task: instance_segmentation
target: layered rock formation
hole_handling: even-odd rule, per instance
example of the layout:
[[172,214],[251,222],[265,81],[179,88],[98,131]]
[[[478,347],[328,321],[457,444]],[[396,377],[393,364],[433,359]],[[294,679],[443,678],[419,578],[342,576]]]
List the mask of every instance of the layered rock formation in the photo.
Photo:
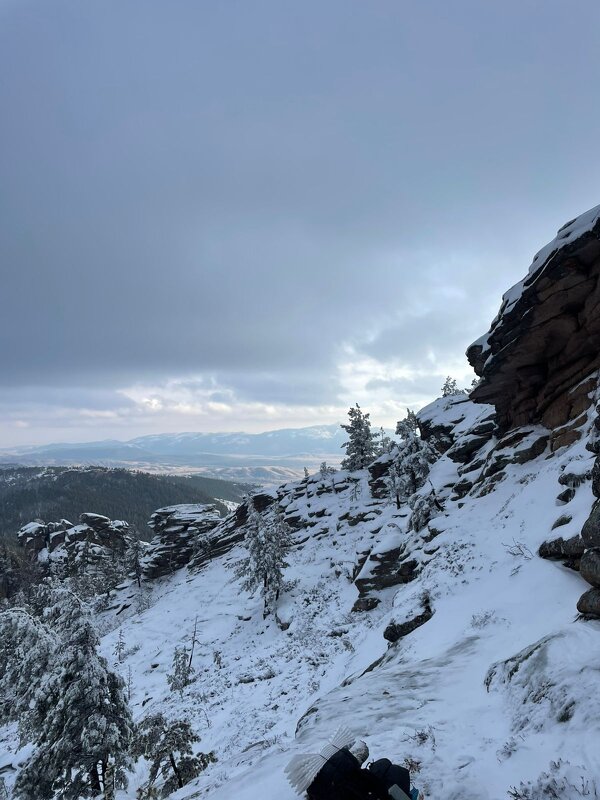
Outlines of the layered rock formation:
[[596,456],[591,475],[591,488],[596,499],[589,516],[583,526],[580,539],[583,551],[579,563],[580,574],[592,587],[581,596],[577,607],[579,612],[588,617],[600,618],[600,405],[596,406],[597,415],[595,419],[588,447]]
[[475,402],[492,403],[496,408],[500,432],[537,422],[550,430],[550,448],[555,450],[576,440],[580,435],[579,429],[590,404],[590,394],[596,387],[596,374],[600,365],[600,211],[600,205],[563,226],[553,240],[536,255],[527,277],[505,294],[501,308],[488,333],[468,348],[467,357],[482,380],[470,395]]
[[[537,254],[527,276],[504,295],[502,306],[488,333],[468,348],[467,355],[481,381],[471,394],[471,400],[494,404],[499,432],[505,438],[522,437],[526,426],[537,432],[532,447],[536,456],[547,448],[553,453],[589,434],[591,412],[597,393],[600,358],[600,210],[599,205],[562,227],[555,239]],[[597,416],[588,448],[598,455],[592,473],[564,472],[559,481],[563,489],[557,496],[557,503],[568,504],[573,500],[579,485],[592,479],[592,490],[597,500],[581,533],[544,542],[539,552],[542,557],[562,561],[566,566],[576,569],[592,588],[585,592],[578,603],[578,610],[586,616],[600,617],[600,416]],[[556,529],[568,524],[572,517],[563,514],[555,523]]]
[[206,504],[182,504],[162,508],[153,513],[148,524],[155,533],[144,559],[143,574],[145,579],[153,579],[167,575],[190,563],[194,557],[203,558],[210,557],[212,539],[209,534],[221,522],[221,517],[215,506]]
[[67,520],[46,523],[40,520],[28,523],[17,534],[19,542],[25,549],[33,560],[42,557],[44,553],[51,555],[62,549],[66,554],[84,544],[86,544],[120,554],[124,553],[130,538],[129,523],[119,520],[111,521],[108,517],[91,513],[80,514],[80,524],[74,525]]

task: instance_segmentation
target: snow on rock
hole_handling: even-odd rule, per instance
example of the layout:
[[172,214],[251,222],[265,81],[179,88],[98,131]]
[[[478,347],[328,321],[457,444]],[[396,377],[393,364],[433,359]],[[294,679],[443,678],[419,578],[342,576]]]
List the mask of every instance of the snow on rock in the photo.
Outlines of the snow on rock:
[[589,406],[588,393],[597,386],[595,378],[590,384],[589,379],[600,366],[600,205],[562,227],[555,239],[537,254],[526,278],[510,290],[504,297],[500,311],[487,334],[469,347],[467,354],[470,362],[482,380],[470,395],[475,401],[495,404],[501,431],[537,421],[553,430],[576,420]]
[[86,544],[101,548],[107,552],[124,552],[130,538],[129,523],[119,520],[112,521],[107,517],[92,513],[82,513],[80,517],[80,524],[74,525],[66,519],[46,523],[40,520],[28,523],[21,528],[17,535],[19,543],[23,546],[32,559],[42,560],[48,557],[56,559],[62,558]]
[[220,513],[215,506],[207,504],[179,504],[159,509],[152,514],[148,524],[154,532],[154,536],[146,553],[143,564],[143,574],[146,579],[150,580],[170,574],[189,563],[196,554],[210,551],[209,533],[217,526],[221,519]]

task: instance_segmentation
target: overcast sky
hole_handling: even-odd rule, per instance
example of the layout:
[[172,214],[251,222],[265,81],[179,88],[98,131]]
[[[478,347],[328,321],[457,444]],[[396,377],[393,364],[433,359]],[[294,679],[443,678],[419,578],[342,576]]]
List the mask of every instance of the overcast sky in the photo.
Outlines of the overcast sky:
[[378,424],[389,424],[436,395],[446,373],[470,383],[464,348],[487,329],[505,290],[525,273],[535,252],[568,220],[600,202],[600,3],[596,0],[451,0],[301,0],[138,0],[0,0],[0,246],[1,294],[0,445],[120,438],[161,431],[260,430],[341,420],[349,404],[358,400]]

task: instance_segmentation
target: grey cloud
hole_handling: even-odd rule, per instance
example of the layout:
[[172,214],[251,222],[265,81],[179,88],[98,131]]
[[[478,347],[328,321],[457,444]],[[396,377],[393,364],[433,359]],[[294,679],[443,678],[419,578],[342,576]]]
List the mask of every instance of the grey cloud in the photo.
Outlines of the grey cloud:
[[507,2],[497,5],[461,0],[449,8],[445,0],[423,4],[346,2],[286,4],[265,0],[256,3],[132,2],[25,1],[4,5],[0,14],[0,108],[0,231],[2,384],[16,388],[29,385],[107,387],[197,373],[222,375],[240,397],[292,404],[335,401],[340,391],[333,377],[341,343],[349,341],[375,359],[418,365],[433,350],[440,360],[454,356],[486,328],[505,288],[521,276],[534,253],[564,221],[598,201],[597,112],[588,99],[600,76],[600,6],[584,0],[586,23],[564,2]]
[[370,391],[378,391],[383,390],[390,393],[393,397],[414,398],[433,397],[439,395],[446,376],[441,374],[437,375],[420,376],[415,378],[373,379],[367,383],[365,388]]
[[319,405],[338,401],[343,390],[336,377],[320,373],[316,370],[308,374],[300,372],[282,371],[277,374],[271,374],[258,372],[236,373],[223,378],[227,385],[231,386],[237,398],[241,401],[263,401],[267,398],[270,403],[281,403],[289,406],[302,405]]
[[85,408],[97,411],[131,410],[135,408],[135,402],[111,389],[88,388],[76,386],[10,386],[0,388],[0,413],[9,413],[18,415],[35,409],[49,411],[53,409],[68,410]]

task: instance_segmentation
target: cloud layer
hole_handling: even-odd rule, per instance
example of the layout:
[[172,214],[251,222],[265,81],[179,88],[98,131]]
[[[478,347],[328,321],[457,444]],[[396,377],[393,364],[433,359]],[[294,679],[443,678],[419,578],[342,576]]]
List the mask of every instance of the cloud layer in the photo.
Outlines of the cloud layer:
[[254,3],[134,2],[24,2],[0,4],[0,108],[0,266],[2,274],[0,433],[8,442],[88,437],[90,426],[100,435],[130,435],[164,429],[259,428],[335,417],[356,398],[391,425],[398,408],[428,400],[447,371],[466,378],[465,345],[486,329],[505,288],[522,276],[534,253],[564,221],[598,202],[598,109],[589,98],[600,77],[600,7],[585,0],[577,15],[563,2],[452,3],[348,2],[286,4],[263,0]]

